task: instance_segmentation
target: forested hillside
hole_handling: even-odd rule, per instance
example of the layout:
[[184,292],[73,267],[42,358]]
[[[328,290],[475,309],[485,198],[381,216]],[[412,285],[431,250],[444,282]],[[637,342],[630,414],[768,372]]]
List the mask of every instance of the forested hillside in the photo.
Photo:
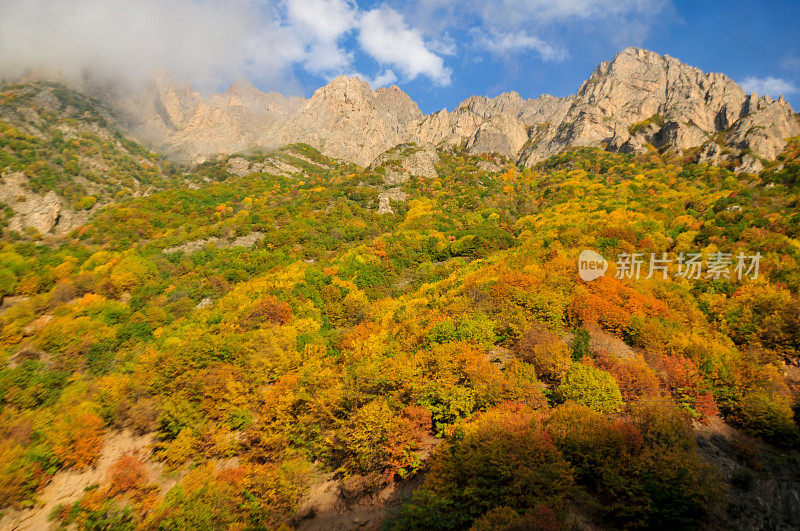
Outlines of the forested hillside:
[[[790,501],[798,489],[797,367],[800,344],[800,142],[796,139],[761,175],[735,174],[723,168],[689,163],[675,152],[623,155],[590,148],[568,151],[526,169],[499,157],[440,151],[435,177],[413,177],[395,186],[390,213],[378,214],[379,196],[393,163],[369,169],[330,160],[306,145],[214,161],[189,169],[170,169],[126,141],[83,136],[60,143],[3,124],[2,170],[29,172],[31,184],[81,202],[90,185],[67,176],[86,150],[130,171],[99,185],[105,194],[129,193],[131,179],[162,190],[99,208],[87,222],[59,240],[4,229],[0,252],[0,407],[0,497],[9,523],[33,506],[52,477],[92,469],[111,435],[123,431],[151,437],[144,451],[124,455],[78,497],[54,508],[51,521],[84,529],[242,529],[308,526],[323,514],[309,505],[308,492],[323,481],[338,481],[342,498],[372,494],[393,485],[420,485],[381,524],[394,529],[476,529],[610,527],[712,527],[797,524],[796,503],[760,503],[764,496]],[[613,263],[619,253],[761,255],[759,276],[615,279]],[[588,284],[578,278],[577,259],[582,249],[595,249],[612,263],[607,275]],[[401,158],[418,149],[405,145]]]

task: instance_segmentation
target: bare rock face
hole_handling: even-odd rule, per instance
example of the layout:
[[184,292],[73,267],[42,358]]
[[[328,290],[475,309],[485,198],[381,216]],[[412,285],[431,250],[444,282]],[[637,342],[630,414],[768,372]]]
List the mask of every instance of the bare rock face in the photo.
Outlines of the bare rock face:
[[571,98],[560,98],[546,94],[534,99],[522,99],[517,92],[508,92],[492,98],[473,96],[464,101],[459,105],[459,109],[467,109],[484,119],[490,119],[500,115],[514,117],[527,126],[549,122],[566,111]]
[[724,158],[723,146],[716,142],[711,141],[704,144],[700,152],[698,162],[707,164],[718,165]]
[[356,78],[340,77],[315,92],[311,99],[304,103],[300,109],[283,123],[278,134],[285,143],[305,142],[333,158],[350,160],[364,166],[369,165],[380,153],[402,142],[409,125],[423,116],[419,108],[406,94],[396,87],[383,88],[372,91],[367,83]]
[[509,115],[499,114],[487,120],[480,125],[466,144],[466,150],[471,153],[498,153],[512,156],[520,151],[528,139],[527,129],[520,119]]
[[403,202],[407,201],[407,195],[399,185],[405,183],[413,176],[427,178],[436,178],[438,174],[435,165],[439,160],[439,156],[433,146],[427,146],[420,148],[413,144],[402,144],[384,152],[374,159],[370,169],[382,169],[384,173],[383,181],[386,188],[378,193],[378,213],[383,214],[393,213],[391,202]]
[[407,198],[407,194],[399,188],[391,188],[380,193],[378,197],[379,202],[378,213],[382,214],[393,213],[391,206],[391,201],[404,202]]
[[248,248],[252,247],[265,238],[265,234],[258,231],[254,231],[247,235],[238,237],[234,239],[227,239],[216,237],[212,237],[190,241],[176,247],[166,248],[161,251],[165,254],[170,254],[180,252],[187,254],[191,254],[207,247],[214,247],[224,249],[228,249],[238,247],[244,247]]
[[785,146],[783,139],[800,134],[800,123],[789,105],[782,98],[776,101],[768,97],[759,98],[754,93],[748,100],[748,113],[740,119],[729,138],[729,145],[742,149],[748,149],[758,157],[773,161]]
[[21,172],[3,173],[0,177],[0,201],[13,208],[14,214],[9,221],[9,229],[22,233],[27,228],[32,228],[36,230],[42,235],[63,235],[86,222],[89,213],[82,211],[75,211],[68,206],[63,204],[63,200],[52,190],[42,194],[31,191],[29,186],[27,177]]
[[205,97],[185,83],[180,83],[165,73],[158,73],[147,87],[134,93],[106,91],[97,94],[119,110],[132,133],[143,141],[172,156],[186,161],[199,162],[214,154],[246,151],[256,147],[270,149],[282,146],[282,139],[275,136],[275,131],[283,120],[302,105],[304,99],[297,97],[287,97],[275,92],[263,93],[247,82],[237,82],[226,92]]
[[305,174],[302,169],[274,156],[270,156],[261,161],[249,161],[241,157],[232,157],[227,162],[227,170],[231,173],[238,176],[245,176],[254,173],[267,173],[289,177]]
[[438,173],[434,165],[439,162],[439,156],[436,151],[432,146],[427,146],[427,148],[414,152],[410,155],[402,160],[402,166],[409,174],[429,178],[434,178],[438,177]]
[[425,142],[445,148],[464,148],[471,153],[496,153],[516,159],[521,150],[528,140],[530,129],[559,117],[565,113],[570,99],[544,95],[532,100],[525,100],[513,91],[493,98],[474,96],[464,101],[450,114],[446,110],[427,116],[413,129],[408,141]]
[[310,99],[287,97],[277,93],[263,93],[247,82],[236,83],[225,93],[204,97],[186,84],[181,84],[163,74],[156,77],[146,89],[129,96],[118,96],[115,100],[116,107],[123,109],[132,130],[137,136],[180,159],[199,162],[214,154],[241,152],[255,148],[274,149],[293,143],[307,143],[328,156],[367,165],[380,153],[402,142],[409,124],[423,117],[416,103],[395,86],[372,91],[367,83],[356,78],[340,77],[316,91]]
[[467,139],[472,136],[483,121],[482,117],[469,110],[460,108],[450,114],[446,109],[424,117],[421,121],[411,126],[407,139],[422,144],[428,144],[438,146],[447,149],[463,147]]

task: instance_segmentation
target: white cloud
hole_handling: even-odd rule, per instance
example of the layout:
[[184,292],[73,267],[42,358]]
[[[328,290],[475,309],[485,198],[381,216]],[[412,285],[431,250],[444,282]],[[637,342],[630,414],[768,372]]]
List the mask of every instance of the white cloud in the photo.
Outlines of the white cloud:
[[304,45],[303,64],[308,70],[317,73],[339,70],[348,66],[352,60],[352,55],[342,48],[337,42],[356,26],[357,6],[341,0],[288,0],[286,3],[288,24],[294,38]]
[[309,72],[326,78],[354,70],[358,57],[371,57],[381,64],[372,81],[380,85],[397,79],[396,72],[408,79],[426,75],[438,83],[449,81],[449,71],[445,69],[440,55],[428,48],[417,30],[409,26],[398,12],[381,8],[363,13],[352,0],[71,0],[0,0],[0,77],[15,78],[32,71],[54,73],[74,78],[89,73],[112,79],[140,80],[148,78],[154,69],[164,69],[205,89],[217,89],[235,79],[248,78],[268,88],[287,83],[295,64]]
[[494,53],[501,54],[513,53],[524,50],[536,50],[544,61],[558,62],[565,60],[569,54],[562,48],[556,47],[535,36],[524,33],[515,33],[510,33],[494,34],[490,36],[485,36],[481,39],[481,43],[490,51]]
[[428,43],[431,50],[440,55],[445,55],[449,56],[456,55],[458,51],[458,47],[454,38],[447,33],[443,33],[432,39]]
[[286,5],[289,19],[312,31],[319,40],[333,42],[355,26],[357,6],[343,0],[287,0]]
[[394,72],[389,69],[380,74],[374,78],[367,80],[372,88],[376,88],[386,86],[396,82],[398,79]]
[[800,91],[796,85],[789,81],[779,78],[769,76],[761,78],[750,76],[740,83],[741,87],[748,93],[757,93],[761,95],[768,95],[777,97],[783,94],[787,95],[797,93]]
[[66,75],[78,75],[88,70],[101,71],[113,77],[136,78],[149,75],[154,68],[165,68],[182,77],[189,77],[201,84],[225,76],[233,76],[248,72],[259,72],[272,76],[283,67],[285,60],[282,54],[291,51],[274,40],[279,32],[270,15],[270,5],[259,6],[244,0],[225,3],[214,1],[175,0],[168,2],[157,0],[139,0],[135,2],[120,0],[75,0],[68,2],[53,0],[0,0],[0,72],[9,75],[20,75],[30,68],[56,70]]
[[450,70],[444,66],[443,59],[431,51],[426,45],[419,31],[409,28],[399,13],[389,8],[383,7],[363,13],[360,19],[358,39],[364,51],[381,63],[393,66],[400,70],[406,79],[413,79],[423,74],[438,84],[445,85],[450,83]]
[[[567,54],[569,49],[584,39],[610,43],[615,47],[641,44],[652,28],[674,12],[671,0],[495,0],[491,2],[464,2],[460,0],[410,0],[388,0],[396,6],[403,6],[411,21],[431,38],[444,32],[467,32],[472,38],[472,49],[479,54],[486,46],[486,35],[520,34],[525,37],[509,37],[507,43],[503,43],[504,38],[493,39],[497,45],[491,53],[497,53],[498,48],[506,47],[508,54],[514,50],[513,41],[528,42],[530,49],[535,48],[531,35],[543,42],[553,50]],[[557,57],[545,50],[541,57],[553,60]]]

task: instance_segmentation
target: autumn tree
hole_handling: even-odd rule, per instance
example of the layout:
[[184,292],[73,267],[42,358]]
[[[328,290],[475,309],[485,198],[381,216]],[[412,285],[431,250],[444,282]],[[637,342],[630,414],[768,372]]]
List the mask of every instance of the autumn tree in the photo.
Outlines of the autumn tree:
[[524,361],[533,365],[536,369],[538,375],[545,381],[552,382],[559,380],[567,371],[572,363],[571,354],[569,348],[556,334],[540,324],[534,324],[522,337],[516,345],[517,355]]
[[536,420],[538,414],[527,406],[510,404],[486,412],[457,428],[452,437],[435,452],[430,470],[423,485],[415,494],[411,503],[403,507],[396,529],[413,528],[465,528],[487,512],[498,507],[507,507],[522,515],[543,505],[558,509],[574,487],[571,467]]
[[574,363],[566,373],[556,390],[556,396],[562,401],[573,401],[603,413],[613,413],[619,410],[623,403],[621,393],[616,381],[608,372],[582,363]]

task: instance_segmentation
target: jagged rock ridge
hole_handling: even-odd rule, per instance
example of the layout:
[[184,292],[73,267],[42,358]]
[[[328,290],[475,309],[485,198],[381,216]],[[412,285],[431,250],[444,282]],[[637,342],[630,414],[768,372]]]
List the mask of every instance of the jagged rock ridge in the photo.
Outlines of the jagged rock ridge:
[[205,97],[161,73],[147,89],[129,97],[115,97],[112,102],[126,114],[132,131],[152,146],[185,159],[197,161],[219,153],[226,154],[255,148],[272,149],[296,142],[306,142],[328,156],[367,165],[385,151],[401,143],[464,149],[472,153],[498,153],[524,164],[532,164],[571,146],[596,146],[618,151],[637,152],[652,147],[693,151],[697,160],[714,163],[731,160],[740,170],[759,171],[763,160],[773,160],[783,147],[785,138],[800,134],[800,122],[785,100],[748,94],[724,74],[705,73],[674,58],[638,48],[626,48],[608,62],[601,63],[573,96],[562,98],[546,95],[527,100],[512,92],[492,98],[474,96],[461,103],[455,110],[423,115],[416,104],[396,86],[374,90],[357,78],[340,77],[316,91],[310,99],[261,92],[248,83],[237,83],[228,92]]

